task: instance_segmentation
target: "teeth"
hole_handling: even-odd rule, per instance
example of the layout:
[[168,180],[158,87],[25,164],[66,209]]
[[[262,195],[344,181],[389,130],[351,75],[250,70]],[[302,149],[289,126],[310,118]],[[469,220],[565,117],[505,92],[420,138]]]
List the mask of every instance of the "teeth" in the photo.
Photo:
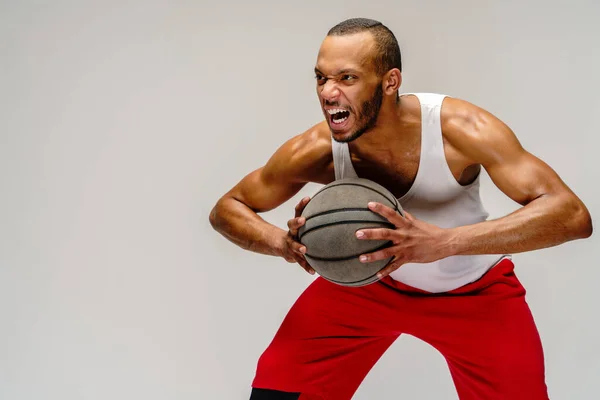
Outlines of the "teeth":
[[331,115],[341,112],[346,111],[342,109],[331,109],[326,111]]
[[340,124],[344,122],[346,119],[347,121],[347,117],[345,117],[339,120],[331,121],[335,124]]

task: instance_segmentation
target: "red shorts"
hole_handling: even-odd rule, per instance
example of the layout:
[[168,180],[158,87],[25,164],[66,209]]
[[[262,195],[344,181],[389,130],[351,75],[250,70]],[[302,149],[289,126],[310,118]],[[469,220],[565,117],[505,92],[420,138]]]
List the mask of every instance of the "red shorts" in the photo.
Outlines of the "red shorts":
[[515,275],[513,263],[506,258],[477,281],[450,292],[439,294],[429,294],[388,278],[361,288],[342,287],[318,277],[298,299],[288,313],[271,343],[260,358],[252,387],[302,393],[299,399],[340,400],[351,398],[369,371],[392,343],[403,333],[416,337],[430,344],[445,357],[460,400],[548,400],[544,368],[544,358],[540,338],[525,297],[525,290]]

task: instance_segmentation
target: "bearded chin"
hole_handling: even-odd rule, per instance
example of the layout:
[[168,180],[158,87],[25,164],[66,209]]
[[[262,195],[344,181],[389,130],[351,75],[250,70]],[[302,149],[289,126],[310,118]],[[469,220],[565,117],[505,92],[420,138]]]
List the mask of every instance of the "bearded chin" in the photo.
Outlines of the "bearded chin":
[[373,97],[362,104],[361,111],[358,120],[361,124],[350,136],[340,139],[332,138],[336,141],[342,143],[347,143],[357,139],[375,126],[383,100],[383,91],[380,83],[378,84],[375,90]]

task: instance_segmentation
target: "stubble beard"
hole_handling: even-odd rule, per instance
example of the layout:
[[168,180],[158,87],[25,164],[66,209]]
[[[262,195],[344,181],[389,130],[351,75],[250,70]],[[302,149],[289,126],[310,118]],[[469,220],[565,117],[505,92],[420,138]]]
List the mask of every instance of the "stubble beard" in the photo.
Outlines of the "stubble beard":
[[376,87],[374,95],[370,99],[365,101],[362,105],[360,111],[357,116],[357,122],[360,124],[354,132],[350,136],[338,139],[333,136],[331,137],[336,141],[342,143],[347,143],[355,140],[374,127],[377,121],[383,100],[383,91],[380,83]]

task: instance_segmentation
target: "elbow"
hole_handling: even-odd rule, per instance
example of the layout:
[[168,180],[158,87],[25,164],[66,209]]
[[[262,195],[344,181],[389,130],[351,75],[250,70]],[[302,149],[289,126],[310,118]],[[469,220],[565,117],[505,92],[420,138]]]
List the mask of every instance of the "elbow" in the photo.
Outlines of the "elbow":
[[211,211],[209,215],[209,222],[212,227],[212,228],[216,230],[217,219],[216,212],[216,207],[214,207]]
[[593,231],[593,227],[591,215],[585,206],[581,202],[576,208],[574,213],[573,220],[576,234],[577,238],[583,239],[588,238],[592,235]]
[[591,217],[589,213],[590,212],[586,212],[586,216],[584,220],[581,224],[582,228],[582,238],[588,238],[592,235],[593,231],[593,226]]
[[212,209],[209,215],[209,222],[213,229],[218,231],[219,220],[218,211],[219,205],[221,200],[215,205]]

